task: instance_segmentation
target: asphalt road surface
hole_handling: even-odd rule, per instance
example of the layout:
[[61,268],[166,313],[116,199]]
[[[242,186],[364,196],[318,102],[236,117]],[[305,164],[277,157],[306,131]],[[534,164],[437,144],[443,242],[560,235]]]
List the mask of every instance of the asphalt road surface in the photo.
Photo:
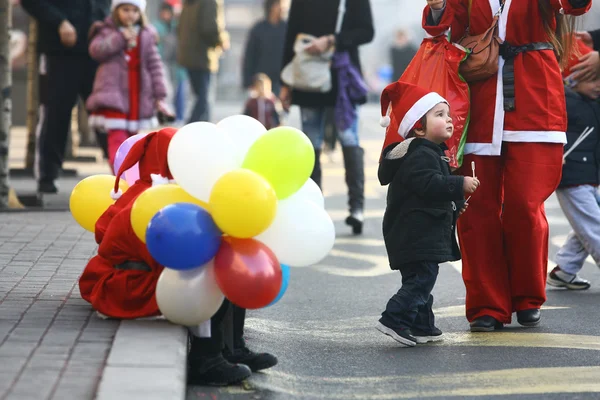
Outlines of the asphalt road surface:
[[[335,247],[326,259],[312,267],[292,269],[289,289],[283,299],[274,306],[248,313],[246,335],[249,346],[254,350],[271,352],[279,358],[279,365],[262,373],[257,373],[241,385],[222,389],[189,387],[187,399],[395,399],[460,398],[464,397],[526,399],[600,399],[600,313],[598,309],[600,298],[600,272],[591,259],[587,261],[581,276],[592,281],[592,289],[580,292],[549,288],[540,327],[527,329],[514,323],[498,333],[470,333],[464,314],[465,289],[460,274],[461,262],[442,265],[434,294],[437,326],[444,331],[444,341],[410,348],[400,348],[394,340],[378,332],[374,327],[389,297],[399,289],[400,274],[389,269],[381,232],[381,223],[385,202],[385,190],[377,182],[376,171],[383,131],[378,125],[377,107],[363,108],[361,133],[366,151],[367,200],[365,233],[359,237],[352,236],[343,221],[347,214],[343,166],[339,152],[330,160],[324,155],[326,208],[336,223],[337,238]],[[554,197],[547,202],[546,208],[551,230],[549,267],[553,267],[552,258],[571,230]]]

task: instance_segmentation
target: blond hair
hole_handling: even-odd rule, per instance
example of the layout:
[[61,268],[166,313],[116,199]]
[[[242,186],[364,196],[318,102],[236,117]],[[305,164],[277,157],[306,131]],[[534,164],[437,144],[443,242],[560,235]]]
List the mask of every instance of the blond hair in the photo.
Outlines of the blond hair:
[[[572,16],[567,16],[560,13],[555,13],[550,3],[550,0],[539,0],[539,8],[542,15],[544,27],[550,41],[554,47],[556,55],[559,61],[561,68],[564,68],[572,57],[578,57],[581,55],[577,46],[575,46],[575,38],[574,33],[576,30],[576,24],[577,20]],[[552,28],[551,24],[553,17],[556,22],[556,29]]]

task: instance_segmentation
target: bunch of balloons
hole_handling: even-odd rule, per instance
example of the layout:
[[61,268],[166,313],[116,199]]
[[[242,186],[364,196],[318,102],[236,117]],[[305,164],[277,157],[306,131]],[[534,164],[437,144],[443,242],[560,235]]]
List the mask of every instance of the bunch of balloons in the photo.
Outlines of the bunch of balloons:
[[291,127],[279,127],[268,131],[255,119],[240,114],[226,118],[217,124],[198,122],[183,126],[173,137],[168,148],[168,165],[176,183],[155,186],[142,193],[134,202],[131,214],[131,223],[135,233],[146,245],[153,258],[165,268],[158,281],[156,295],[158,306],[167,319],[182,325],[195,325],[210,319],[217,311],[225,297],[240,307],[254,309],[272,305],[281,299],[289,283],[290,268],[312,265],[325,257],[333,246],[336,237],[333,223],[324,209],[324,198],[318,186],[309,178],[314,165],[314,151],[310,141],[303,132]]

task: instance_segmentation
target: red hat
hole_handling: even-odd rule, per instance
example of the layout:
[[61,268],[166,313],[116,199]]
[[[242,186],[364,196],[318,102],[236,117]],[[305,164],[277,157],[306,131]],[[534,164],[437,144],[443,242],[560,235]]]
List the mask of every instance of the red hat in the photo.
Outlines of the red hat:
[[173,136],[178,130],[174,128],[164,128],[159,131],[150,133],[134,144],[126,156],[116,175],[115,184],[110,196],[116,200],[122,195],[119,185],[121,175],[137,163],[139,163],[140,180],[144,181],[153,185],[168,183],[173,178],[169,170],[167,157],[169,144]]
[[440,103],[447,103],[449,102],[437,93],[428,91],[428,90],[413,84],[398,81],[387,86],[383,91],[381,97],[381,107],[382,117],[380,122],[381,126],[386,127],[386,143],[389,137],[398,141],[405,139],[407,135],[421,119],[424,115],[436,105]]
[[564,79],[571,75],[571,68],[578,64],[580,62],[579,59],[580,57],[593,51],[593,49],[588,46],[580,39],[576,39],[574,42],[574,48],[575,46],[580,54],[578,57],[574,52],[569,60],[568,65],[564,69],[562,75]]

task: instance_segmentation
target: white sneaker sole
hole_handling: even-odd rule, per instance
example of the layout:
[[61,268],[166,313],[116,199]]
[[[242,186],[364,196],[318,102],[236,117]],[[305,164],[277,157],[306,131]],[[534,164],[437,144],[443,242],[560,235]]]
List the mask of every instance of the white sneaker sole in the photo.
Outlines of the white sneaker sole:
[[435,342],[442,341],[443,339],[443,335],[438,335],[440,336],[414,336],[418,344],[424,344],[430,342]]
[[548,276],[547,283],[549,285],[555,287],[563,288],[563,287],[568,289],[571,290],[586,290],[590,288],[590,285],[585,286],[575,285],[565,282],[553,279],[549,277]]
[[384,334],[391,337],[395,340],[401,344],[401,347],[412,347],[416,346],[417,342],[407,339],[399,335],[391,329],[378,322],[378,323],[375,328]]

